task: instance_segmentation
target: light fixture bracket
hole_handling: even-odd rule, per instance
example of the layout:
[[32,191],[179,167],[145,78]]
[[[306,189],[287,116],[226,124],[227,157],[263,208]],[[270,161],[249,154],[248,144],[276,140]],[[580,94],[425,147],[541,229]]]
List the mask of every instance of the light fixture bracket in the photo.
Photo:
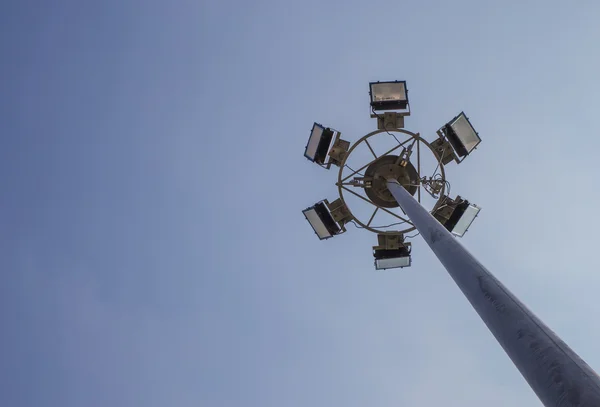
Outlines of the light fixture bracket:
[[411,244],[410,242],[405,242],[404,234],[400,233],[383,233],[377,235],[378,241],[378,246],[373,247],[374,250],[397,250],[404,247],[406,248],[410,248]]
[[340,132],[337,132],[335,139],[331,148],[329,152],[329,156],[328,169],[332,165],[340,166],[345,159],[348,153],[350,146],[350,142],[340,138],[341,134]]
[[404,117],[411,113],[385,112],[381,114],[372,114],[371,117],[373,118],[377,117],[377,126],[379,130],[393,130],[401,128],[404,128]]
[[453,161],[458,161],[458,158],[455,153],[450,143],[446,140],[442,134],[438,131],[439,138],[431,143],[431,147],[435,150],[437,154],[439,159],[443,165],[446,165]]
[[330,203],[327,200],[326,203],[334,220],[343,228],[345,224],[352,220],[353,217],[350,211],[344,202],[339,198]]

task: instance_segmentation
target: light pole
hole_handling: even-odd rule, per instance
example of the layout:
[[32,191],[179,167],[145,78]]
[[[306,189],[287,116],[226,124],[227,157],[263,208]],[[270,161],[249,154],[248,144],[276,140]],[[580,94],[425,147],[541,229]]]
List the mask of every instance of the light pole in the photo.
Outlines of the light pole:
[[439,259],[455,282],[545,406],[549,407],[564,406],[600,406],[600,378],[581,358],[523,304],[470,253],[424,208],[395,180],[389,180],[388,185],[389,189],[407,215],[413,222],[426,242]]
[[[544,405],[548,407],[600,407],[600,377],[571,349],[524,305],[471,254],[462,246],[455,236],[462,236],[478,213],[478,207],[459,197],[452,199],[443,193],[447,184],[442,166],[453,161],[460,163],[481,141],[463,112],[438,131],[439,139],[430,144],[425,142],[433,153],[441,170],[440,177],[430,177],[421,177],[419,163],[416,168],[410,163],[411,149],[406,147],[398,156],[387,154],[379,156],[368,146],[376,158],[350,176],[366,168],[364,176],[345,184],[341,174],[349,155],[358,144],[375,134],[392,131],[406,133],[412,136],[413,143],[423,141],[419,135],[401,130],[405,117],[410,114],[405,82],[371,83],[371,106],[380,130],[364,137],[349,149],[346,141],[341,153],[334,148],[331,163],[341,166],[337,184],[340,196],[333,204],[321,203],[305,210],[305,215],[321,239],[345,232],[344,224],[358,221],[364,228],[378,233],[378,246],[373,247],[376,270],[410,266],[411,244],[405,241],[405,231],[417,230],[432,250]],[[345,204],[342,191],[348,184],[363,189],[367,197],[363,199],[376,207],[375,212],[366,225],[359,221]],[[395,215],[411,226],[403,231],[379,231],[369,226],[378,210],[399,206],[406,218]],[[416,188],[423,188],[438,199],[430,213],[420,202],[420,194],[414,198]],[[398,113],[375,114],[376,109],[402,110]],[[383,97],[377,98],[376,91],[384,93]],[[321,151],[328,150],[321,144]]]

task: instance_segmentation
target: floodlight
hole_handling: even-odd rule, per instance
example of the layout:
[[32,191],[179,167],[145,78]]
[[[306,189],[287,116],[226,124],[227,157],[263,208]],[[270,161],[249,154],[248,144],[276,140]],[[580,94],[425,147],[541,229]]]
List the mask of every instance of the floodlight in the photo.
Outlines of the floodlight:
[[432,211],[433,216],[448,230],[453,234],[460,237],[464,235],[477,216],[481,208],[463,199],[459,196],[453,200],[446,196],[443,196],[441,200],[435,205]]
[[[466,201],[464,202],[468,205],[457,208],[461,210],[462,214],[456,222],[455,225],[451,231],[454,235],[461,237],[464,235],[477,216],[481,209],[475,205],[469,203]],[[455,213],[461,213],[458,209]]]
[[393,268],[399,268],[411,266],[411,260],[410,251],[411,243],[404,243],[404,235],[400,233],[385,233],[383,234],[378,234],[378,246],[373,247],[373,255],[375,259],[375,268],[378,270]]
[[317,235],[321,240],[330,238],[338,234],[342,233],[345,229],[340,228],[340,227],[334,219],[329,210],[327,200],[324,200],[304,210],[303,213]]
[[471,124],[464,112],[461,113],[445,125],[441,130],[457,154],[457,161],[461,161],[477,147],[481,141],[480,137]]
[[373,110],[403,110],[407,108],[408,104],[408,98],[407,94],[406,81],[391,81],[389,82],[371,82],[370,86],[371,106]]
[[406,247],[401,247],[401,248],[393,250],[380,249],[374,250],[375,266],[376,270],[383,270],[393,268],[400,268],[407,267],[411,265],[411,261],[410,250]]
[[334,131],[315,122],[312,128],[308,142],[305,149],[305,157],[311,161],[320,165],[324,164],[328,154],[333,137]]

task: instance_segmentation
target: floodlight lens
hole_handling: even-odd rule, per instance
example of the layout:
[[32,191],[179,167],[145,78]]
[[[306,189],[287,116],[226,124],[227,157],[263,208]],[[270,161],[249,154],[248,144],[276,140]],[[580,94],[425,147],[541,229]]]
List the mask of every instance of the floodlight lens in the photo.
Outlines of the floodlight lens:
[[305,210],[303,212],[306,218],[309,222],[320,239],[324,239],[329,238],[340,233],[341,229],[337,222],[335,221],[328,208],[324,200]]
[[314,123],[305,151],[305,157],[311,161],[320,164],[324,164],[331,146],[331,143],[335,132],[331,128],[326,128],[317,123]]
[[308,143],[305,151],[305,155],[309,160],[314,162],[317,154],[317,150],[319,146],[322,136],[324,129],[325,128],[317,123],[314,123]]
[[465,209],[463,214],[454,227],[451,232],[455,235],[461,237],[465,234],[468,229],[475,219],[481,209],[475,205],[471,204]]
[[314,207],[308,209],[303,212],[306,218],[313,228],[320,240],[328,238],[332,236],[324,222],[322,221]]
[[457,152],[461,156],[466,156],[482,141],[468,120],[464,113],[462,113],[448,125],[451,129],[449,140]]
[[406,95],[405,84],[402,82],[393,82],[389,83],[374,83],[372,86],[373,100],[374,102],[393,101],[406,100]]
[[406,109],[408,101],[405,81],[397,81],[393,82],[376,82],[370,83],[371,99],[371,105],[373,109],[387,110]]
[[318,147],[316,152],[314,161],[319,164],[324,164],[330,149],[334,133],[330,128],[325,128],[322,133]]
[[402,248],[392,250],[388,249],[376,249],[373,254],[375,259],[375,268],[378,270],[392,268],[408,267],[411,263],[410,251],[405,247],[400,247]]
[[411,265],[411,259],[409,255],[405,257],[391,258],[375,260],[375,265],[377,270],[407,267]]

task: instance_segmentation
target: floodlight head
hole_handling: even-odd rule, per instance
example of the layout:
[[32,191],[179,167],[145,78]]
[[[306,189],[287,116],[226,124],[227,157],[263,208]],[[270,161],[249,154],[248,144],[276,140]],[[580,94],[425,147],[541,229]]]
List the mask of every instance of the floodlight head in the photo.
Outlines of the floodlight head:
[[441,130],[449,142],[456,153],[458,162],[462,161],[467,156],[478,146],[481,141],[480,137],[471,124],[464,112],[461,113],[445,125],[443,126]]
[[409,247],[403,246],[398,249],[389,250],[387,249],[375,249],[373,253],[375,261],[375,266],[376,270],[383,270],[393,268],[398,268],[409,267],[411,264],[411,259]]
[[322,240],[327,239],[343,232],[345,229],[341,228],[334,219],[328,207],[328,201],[324,200],[304,210],[303,213],[306,218],[321,241]]
[[320,165],[324,164],[327,157],[334,134],[333,130],[315,122],[312,128],[308,142],[305,149],[305,156],[307,159]]
[[434,207],[432,211],[433,216],[449,231],[456,236],[461,237],[464,235],[477,216],[481,209],[481,208],[458,196],[453,200],[446,196],[442,196],[442,198]]
[[477,216],[481,209],[481,208],[465,200],[465,204],[461,205],[459,213],[462,211],[462,213],[451,231],[455,235],[461,237],[464,235]]
[[375,268],[378,270],[393,268],[399,268],[411,266],[411,243],[404,243],[404,235],[401,233],[385,233],[383,234],[378,234],[378,246],[373,246],[373,255],[375,259]]
[[406,81],[391,81],[389,82],[370,82],[370,88],[371,106],[373,110],[402,110],[407,109],[408,103],[408,98],[406,85]]

